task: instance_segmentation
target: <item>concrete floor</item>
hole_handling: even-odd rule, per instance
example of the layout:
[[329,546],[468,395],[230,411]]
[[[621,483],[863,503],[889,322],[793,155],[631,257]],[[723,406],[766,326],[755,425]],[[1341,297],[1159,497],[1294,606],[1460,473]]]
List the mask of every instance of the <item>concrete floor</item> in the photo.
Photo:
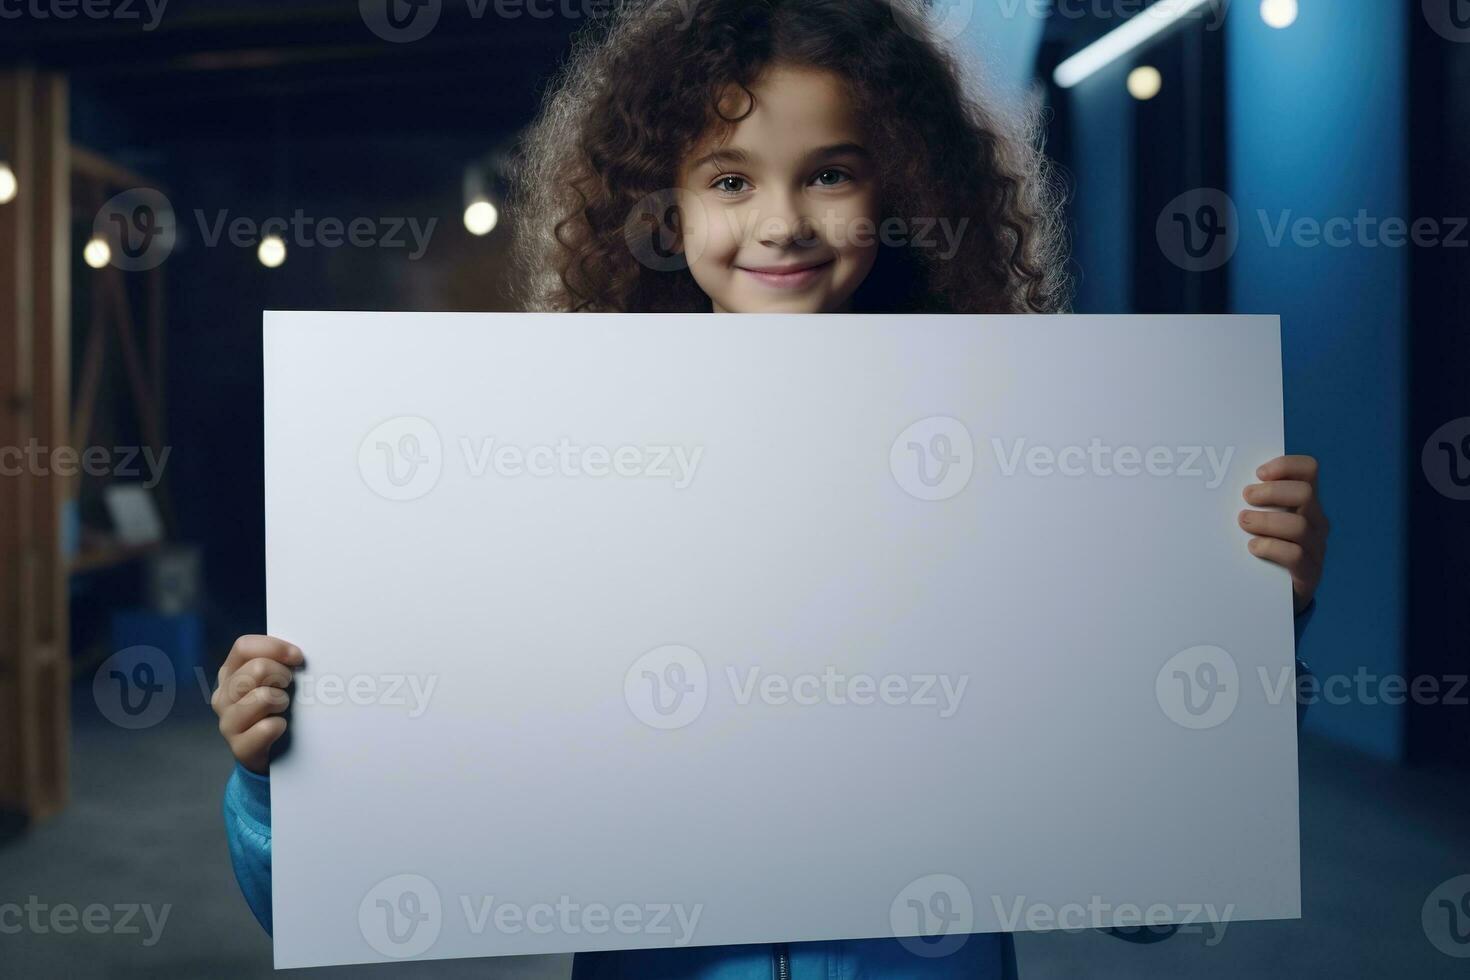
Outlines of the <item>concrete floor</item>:
[[[270,942],[248,911],[232,878],[220,815],[220,792],[231,765],[204,702],[182,695],[169,721],[142,732],[126,732],[101,721],[85,698],[76,706],[71,806],[60,816],[0,844],[0,904],[36,898],[49,904],[142,903],[173,907],[155,945],[145,946],[147,926],[137,935],[0,932],[0,977],[87,978],[272,977]],[[1206,948],[1204,935],[1182,936],[1151,946],[1135,946],[1095,932],[1020,935],[1016,943],[1024,980],[1047,978],[1240,977],[1470,977],[1470,959],[1453,959],[1434,948],[1420,923],[1423,901],[1441,881],[1470,871],[1470,781],[1460,774],[1402,770],[1309,738],[1301,753],[1304,919],[1294,922],[1231,924],[1219,944]],[[510,960],[465,960],[324,970],[322,976],[562,979],[570,970],[569,957],[533,957]]]

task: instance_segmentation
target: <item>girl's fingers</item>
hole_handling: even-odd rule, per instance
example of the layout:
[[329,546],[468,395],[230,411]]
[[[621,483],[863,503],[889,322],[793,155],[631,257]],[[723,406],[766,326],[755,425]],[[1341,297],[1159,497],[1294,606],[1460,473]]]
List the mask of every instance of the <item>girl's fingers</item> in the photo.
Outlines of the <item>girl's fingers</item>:
[[1243,494],[1245,500],[1255,506],[1271,506],[1295,508],[1306,507],[1314,498],[1314,488],[1309,482],[1296,480],[1283,480],[1274,482],[1248,485]]
[[1298,612],[1310,603],[1324,563],[1329,525],[1316,491],[1319,473],[1318,460],[1309,456],[1282,456],[1263,464],[1257,471],[1258,478],[1265,482],[1248,486],[1243,493],[1244,499],[1252,506],[1282,508],[1278,511],[1243,511],[1239,517],[1240,526],[1253,536],[1248,543],[1249,550],[1255,555],[1286,568],[1291,575],[1295,605]]
[[237,702],[251,691],[260,687],[288,688],[294,679],[292,669],[278,661],[267,658],[256,658],[226,677],[211,697],[212,705],[218,714]]
[[1256,556],[1279,565],[1287,569],[1298,587],[1310,590],[1317,574],[1314,560],[1308,552],[1299,544],[1277,538],[1265,537],[1252,537],[1248,543],[1248,549]]
[[1318,576],[1318,567],[1300,545],[1276,538],[1254,537],[1248,543],[1249,550],[1255,555],[1284,567],[1291,576],[1295,609],[1299,612],[1309,603],[1315,590],[1315,582]]
[[1286,455],[1274,459],[1260,466],[1256,472],[1257,477],[1264,481],[1272,481],[1289,480],[1300,481],[1315,485],[1318,479],[1319,465],[1314,457],[1302,455]]
[[1255,535],[1285,540],[1304,546],[1308,544],[1311,528],[1307,519],[1300,514],[1287,512],[1272,512],[1245,510],[1240,513],[1239,522],[1242,528]]
[[266,686],[255,688],[220,713],[219,729],[222,735],[233,744],[235,739],[264,718],[283,712],[290,703],[290,695],[278,688]]
[[277,715],[273,715],[259,721],[231,741],[231,747],[237,759],[249,769],[263,775],[267,768],[270,747],[279,739],[286,729],[287,723],[286,719]]
[[302,651],[294,645],[274,637],[262,635],[243,635],[238,637],[221,667],[217,678],[220,686],[236,671],[252,660],[259,658],[268,658],[290,666],[300,666],[304,661]]

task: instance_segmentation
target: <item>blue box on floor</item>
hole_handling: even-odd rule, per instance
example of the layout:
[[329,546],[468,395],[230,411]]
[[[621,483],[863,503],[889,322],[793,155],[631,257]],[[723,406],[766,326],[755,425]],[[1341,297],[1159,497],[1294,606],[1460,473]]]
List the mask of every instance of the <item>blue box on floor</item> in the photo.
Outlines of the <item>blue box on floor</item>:
[[148,610],[127,610],[113,613],[111,621],[111,645],[114,653],[134,646],[151,646],[163,651],[173,665],[179,682],[183,683],[193,677],[195,668],[203,666],[204,645],[202,618],[196,613],[164,614]]

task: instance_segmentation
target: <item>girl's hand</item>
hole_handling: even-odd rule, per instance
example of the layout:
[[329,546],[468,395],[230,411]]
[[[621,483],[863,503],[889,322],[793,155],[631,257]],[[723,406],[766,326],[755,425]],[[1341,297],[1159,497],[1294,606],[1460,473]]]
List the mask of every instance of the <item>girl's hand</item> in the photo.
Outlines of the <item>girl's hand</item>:
[[293,669],[305,663],[300,649],[273,636],[246,635],[238,637],[218,674],[218,686],[210,702],[219,718],[219,729],[234,756],[246,769],[259,774],[267,773],[269,766],[269,749],[285,731],[288,722],[281,714],[291,702],[287,689],[293,681]]
[[1243,510],[1239,516],[1240,526],[1254,536],[1248,542],[1248,549],[1257,556],[1285,567],[1291,573],[1295,610],[1299,615],[1311,602],[1322,575],[1330,524],[1321,507],[1317,494],[1318,462],[1311,456],[1291,455],[1276,458],[1261,466],[1255,474],[1264,482],[1248,486],[1243,493],[1244,499],[1253,506],[1282,508],[1278,511]]

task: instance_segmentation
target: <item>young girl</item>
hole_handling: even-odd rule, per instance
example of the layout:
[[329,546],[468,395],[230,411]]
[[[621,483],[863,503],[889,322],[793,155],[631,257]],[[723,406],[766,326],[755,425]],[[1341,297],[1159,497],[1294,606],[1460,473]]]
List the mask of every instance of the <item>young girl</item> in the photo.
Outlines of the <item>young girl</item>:
[[[651,0],[627,5],[607,34],[580,47],[529,138],[516,201],[527,308],[547,310],[747,313],[864,311],[1010,313],[1059,311],[1067,304],[1057,198],[1029,131],[967,95],[958,65],[926,34],[922,12],[901,0]],[[576,979],[807,980],[999,978],[1015,972],[1010,936],[979,933],[942,957],[918,943],[891,939],[581,954],[575,960]],[[269,750],[283,732],[293,668],[303,663],[300,649],[269,636],[240,637],[222,667],[214,707],[238,765],[225,792],[225,814],[236,875],[255,915],[270,930]],[[1262,465],[1245,501],[1272,511],[1243,510],[1238,518],[1252,553],[1290,569],[1298,616],[1307,610],[1320,577],[1328,526],[1316,498],[1316,462],[1309,457],[1283,457]]]

